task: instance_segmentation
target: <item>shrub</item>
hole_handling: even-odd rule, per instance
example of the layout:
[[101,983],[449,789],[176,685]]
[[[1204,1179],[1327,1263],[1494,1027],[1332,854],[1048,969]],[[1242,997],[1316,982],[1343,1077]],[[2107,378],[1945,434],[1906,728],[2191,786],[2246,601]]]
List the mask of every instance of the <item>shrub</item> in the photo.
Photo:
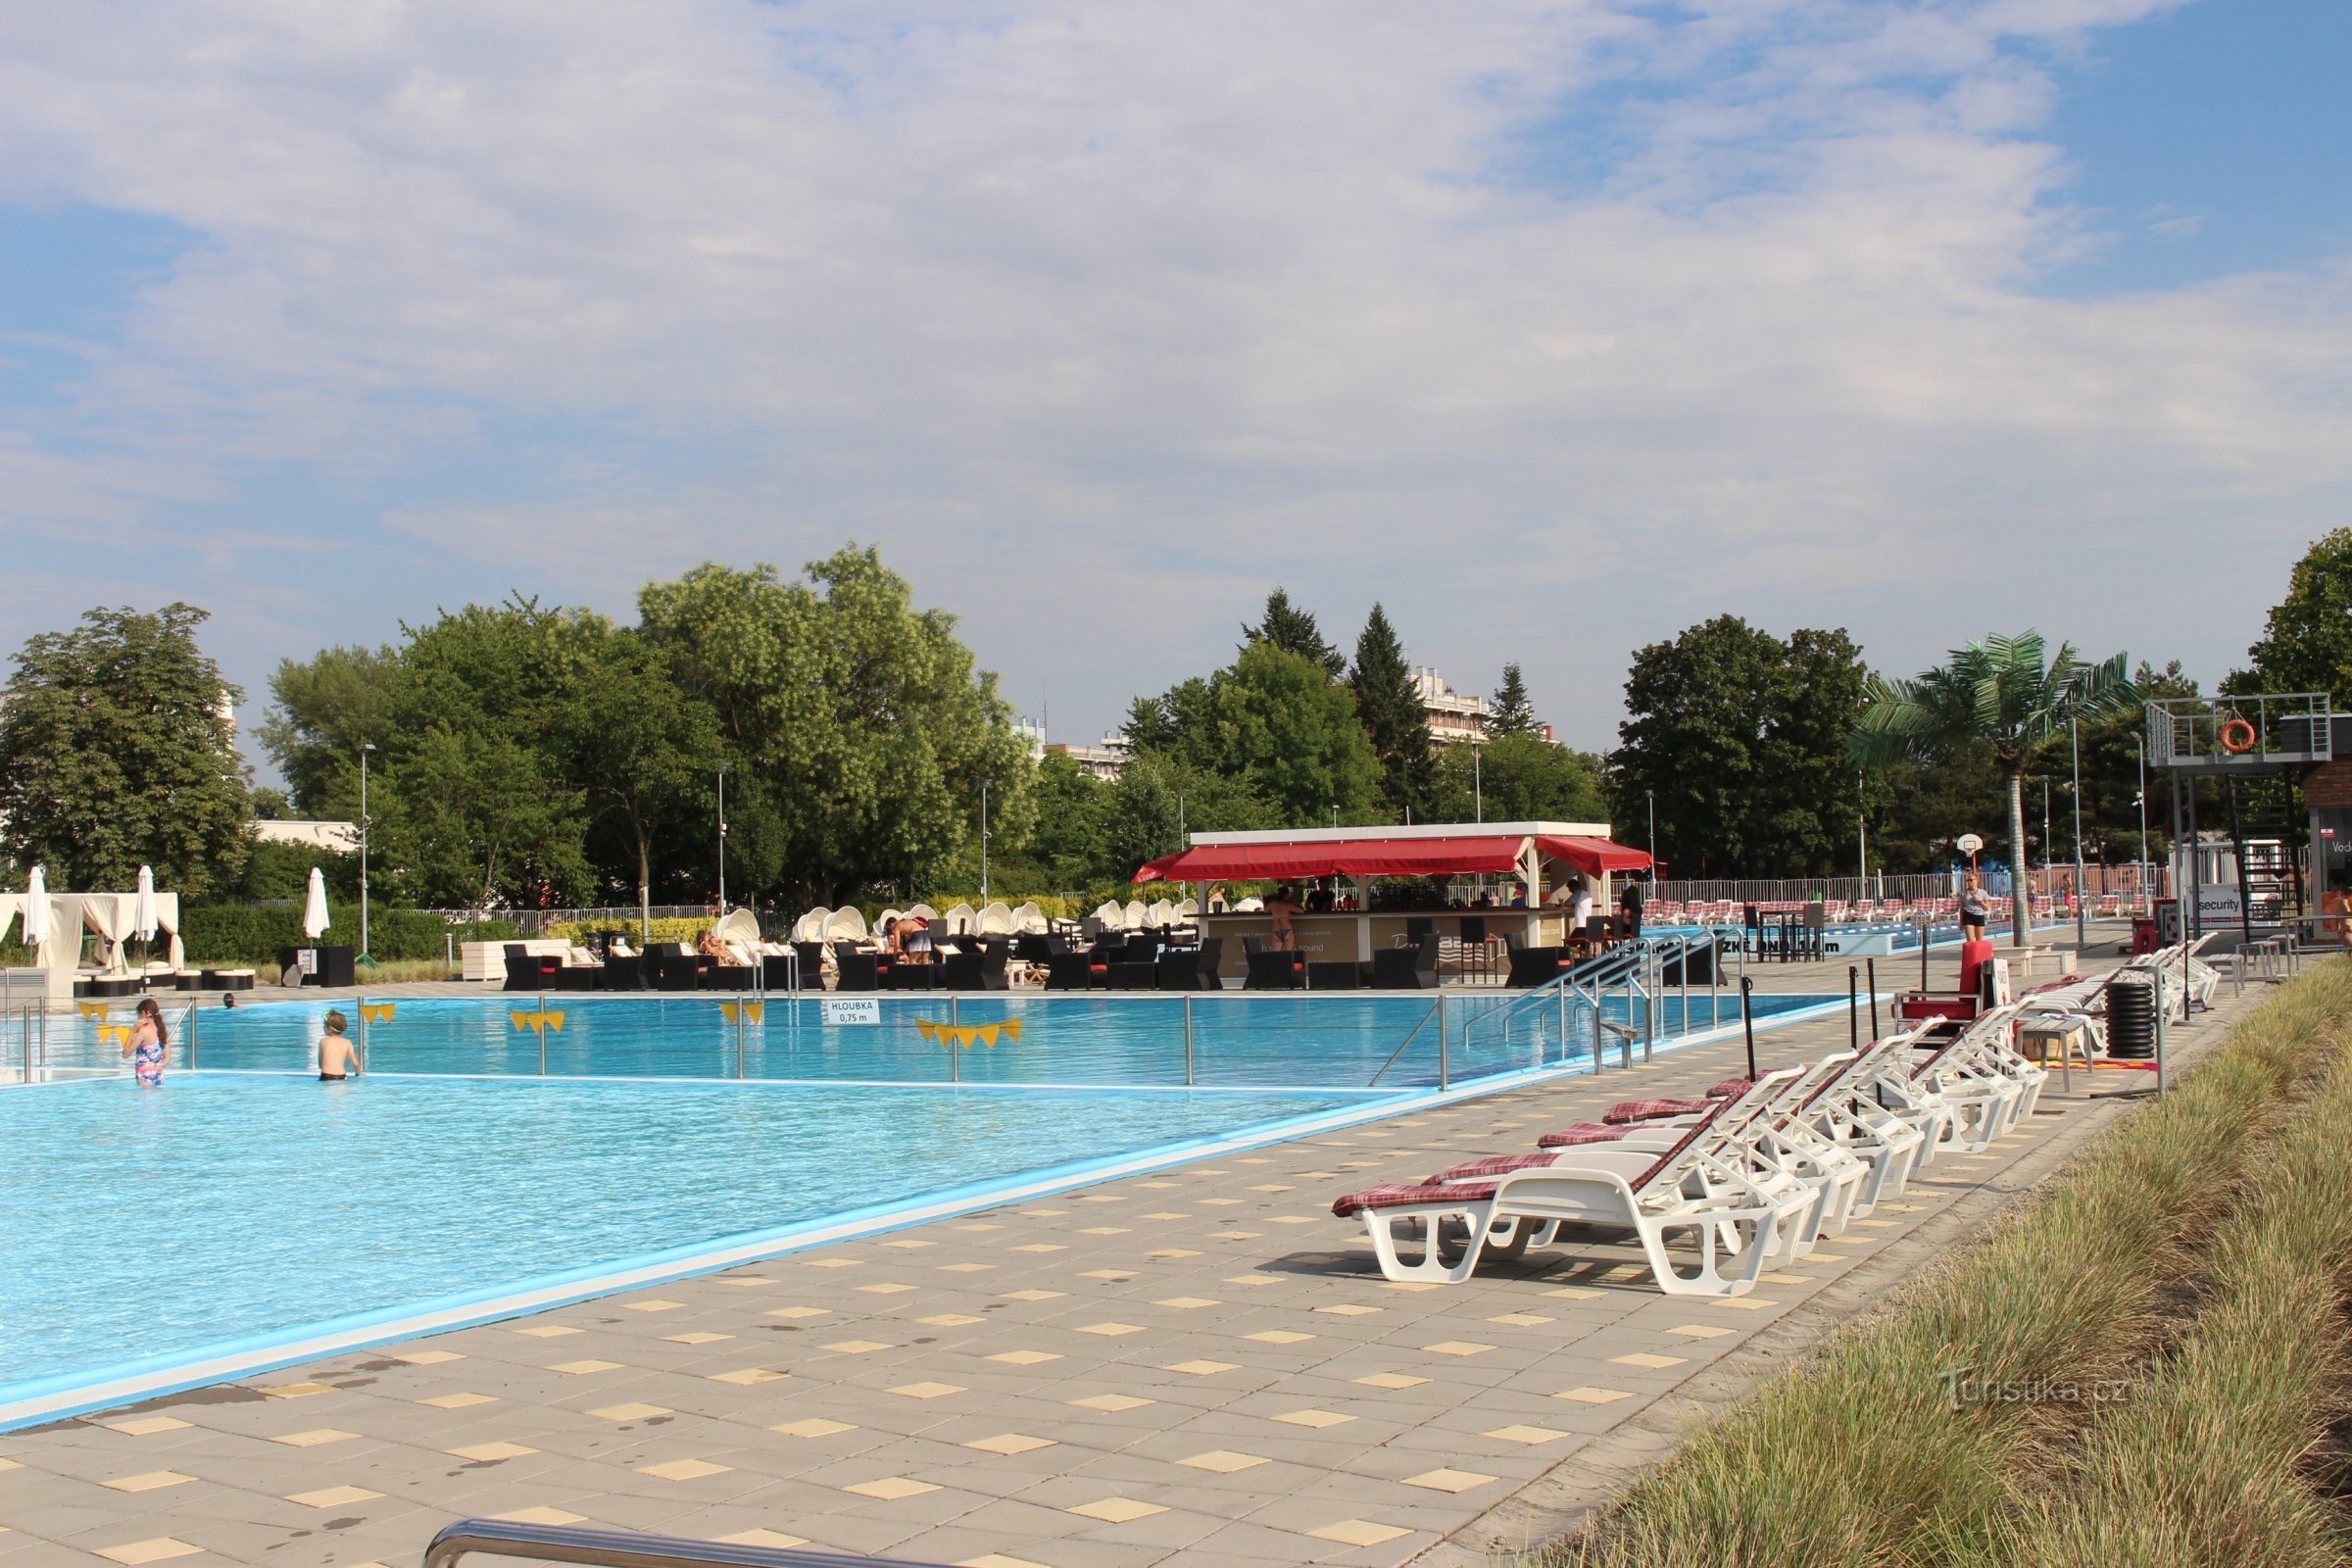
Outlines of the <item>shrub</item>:
[[[282,949],[311,945],[301,928],[300,904],[191,906],[182,909],[182,937],[190,964],[221,964],[272,958]],[[485,921],[454,926],[439,916],[411,909],[390,908],[369,904],[369,956],[382,960],[442,959],[448,939],[502,941],[514,939],[517,931],[512,921]],[[357,946],[359,921],[356,907],[336,910],[329,905],[334,920],[324,941]]]

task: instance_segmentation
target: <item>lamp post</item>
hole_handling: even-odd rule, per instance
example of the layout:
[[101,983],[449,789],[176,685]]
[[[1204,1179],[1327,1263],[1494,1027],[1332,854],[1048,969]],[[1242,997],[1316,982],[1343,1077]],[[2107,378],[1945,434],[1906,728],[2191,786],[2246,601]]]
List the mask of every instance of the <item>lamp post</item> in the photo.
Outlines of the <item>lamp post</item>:
[[1856,902],[1868,897],[1866,796],[1866,782],[1862,774],[1857,772],[1857,866],[1858,878]]
[[1473,740],[1474,777],[1474,821],[1483,825],[1483,774],[1482,769],[1483,752],[1479,744]]
[[1339,825],[1339,809],[1335,803],[1330,808],[1332,815],[1332,825],[1336,832]]
[[1647,837],[1646,848],[1651,858],[1653,877],[1655,865],[1655,827],[1654,791],[1646,788],[1644,792],[1647,813]]
[[984,779],[982,783],[980,818],[980,847],[982,881],[982,904],[984,909],[990,902],[989,894],[990,890],[988,859],[988,799],[990,780]]
[[2138,877],[2140,899],[2152,917],[2153,892],[2149,885],[2151,868],[2147,843],[2146,780],[2144,732],[2135,738],[2138,769],[2138,790],[2137,805],[2139,821]]
[[361,901],[361,929],[359,961],[373,964],[369,952],[368,912],[369,818],[368,804],[368,755],[376,749],[372,743],[363,743],[361,747],[362,779],[360,824],[362,864],[360,881]]
[[717,896],[718,913],[722,918],[727,912],[724,882],[724,853],[726,833],[724,814],[724,780],[726,766],[722,763],[717,770],[716,778],[717,800]]
[[2084,885],[2084,869],[2082,857],[2079,721],[2078,717],[2070,720],[2073,757],[2074,822],[2074,852],[2075,867],[2074,896],[2077,907],[2078,951],[2086,946]]

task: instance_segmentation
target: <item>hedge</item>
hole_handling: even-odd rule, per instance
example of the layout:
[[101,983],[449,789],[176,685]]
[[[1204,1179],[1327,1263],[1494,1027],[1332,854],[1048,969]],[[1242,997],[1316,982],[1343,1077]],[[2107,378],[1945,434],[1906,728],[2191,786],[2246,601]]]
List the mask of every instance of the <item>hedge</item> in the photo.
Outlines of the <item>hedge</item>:
[[[312,941],[302,933],[300,906],[193,906],[182,908],[182,935],[189,962],[211,964],[271,958],[282,949],[307,946]],[[488,921],[454,926],[435,914],[369,905],[369,956],[379,959],[436,959],[445,956],[447,940],[512,941],[517,938],[516,926],[512,921]],[[356,947],[359,933],[357,908],[332,909],[334,920],[324,941]]]

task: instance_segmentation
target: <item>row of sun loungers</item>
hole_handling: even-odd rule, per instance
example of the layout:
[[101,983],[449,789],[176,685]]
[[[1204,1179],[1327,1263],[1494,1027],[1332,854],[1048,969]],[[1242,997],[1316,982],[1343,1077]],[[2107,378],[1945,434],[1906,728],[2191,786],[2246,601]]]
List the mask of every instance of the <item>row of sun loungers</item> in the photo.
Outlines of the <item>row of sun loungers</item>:
[[1364,1223],[1383,1273],[1393,1281],[1460,1283],[1491,1253],[1516,1258],[1529,1248],[1571,1247],[1593,1230],[1634,1233],[1660,1289],[1668,1294],[1724,1297],[1749,1292],[1770,1258],[1797,1258],[1903,1191],[1923,1163],[1941,1152],[1979,1152],[2032,1112],[2047,1073],[2010,1044],[2021,1003],[1987,1011],[1948,1039],[1934,1039],[1932,1023],[1813,1063],[1719,1084],[1699,1101],[1633,1101],[1614,1106],[1599,1123],[1578,1123],[1542,1137],[1537,1152],[1477,1160],[1412,1182],[1378,1186],[1338,1199],[1333,1213]]

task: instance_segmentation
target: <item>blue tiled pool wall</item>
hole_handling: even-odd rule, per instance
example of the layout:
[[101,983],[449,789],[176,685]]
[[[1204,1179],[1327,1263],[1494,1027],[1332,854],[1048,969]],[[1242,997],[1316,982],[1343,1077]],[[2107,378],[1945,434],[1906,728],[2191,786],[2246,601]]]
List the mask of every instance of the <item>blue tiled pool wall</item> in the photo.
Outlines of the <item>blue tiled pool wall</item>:
[[[498,997],[398,1001],[364,1032],[369,1070],[389,1074],[778,1080],[852,1083],[1243,1089],[1322,1088],[1392,1091],[1589,1060],[1595,1033],[1590,1007],[1512,993],[1446,998],[1442,1037],[1436,998],[1290,995],[985,995],[878,996],[876,1025],[825,1025],[818,999],[770,997],[753,1013],[736,999],[665,998]],[[204,1009],[191,1030],[175,1011],[175,1065],[226,1071],[308,1072],[328,1002]],[[1654,1024],[1628,998],[1610,997],[1602,1015],[1662,1042],[1739,1022],[1738,993],[1726,988],[1690,993],[1659,997]],[[53,1069],[120,1069],[120,1053],[86,1020],[53,1017],[44,1062]],[[1770,993],[1752,999],[1759,1018],[1838,999]],[[337,1002],[359,1032],[358,1006]]]

